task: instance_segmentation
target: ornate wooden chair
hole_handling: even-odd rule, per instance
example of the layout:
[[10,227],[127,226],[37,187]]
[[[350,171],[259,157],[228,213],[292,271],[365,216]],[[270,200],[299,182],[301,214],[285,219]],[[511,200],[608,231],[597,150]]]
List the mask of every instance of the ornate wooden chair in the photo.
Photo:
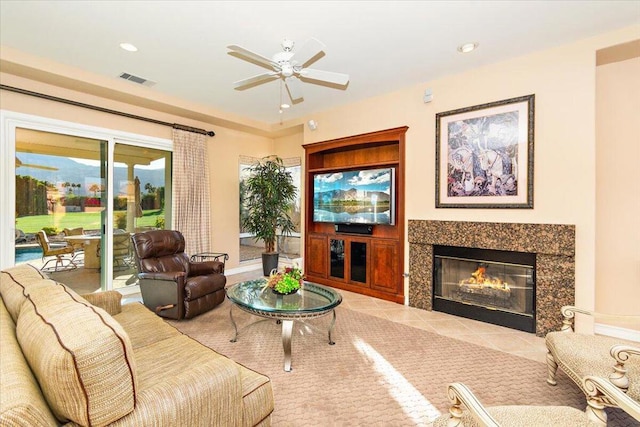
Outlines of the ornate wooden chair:
[[[577,313],[589,316],[613,317],[617,319],[631,320],[640,326],[640,316],[605,316],[592,311],[580,309],[572,306],[564,306],[561,310],[563,317],[563,325],[560,331],[551,332],[546,335],[545,340],[548,351],[547,358],[548,373],[547,382],[551,385],[556,385],[556,372],[559,367],[580,387],[589,400],[594,400],[582,379],[588,376],[595,376],[608,379],[638,405],[640,404],[640,343],[620,339],[612,337],[588,334],[574,333],[573,323]],[[611,401],[604,399],[600,402],[600,406],[618,406],[615,400]],[[601,415],[606,419],[606,415],[601,408]]]
[[610,402],[621,408],[636,420],[640,421],[640,404],[629,397],[606,378],[596,377],[586,377],[582,382],[582,387],[588,391],[588,404],[585,411],[565,406],[535,406],[521,405],[484,407],[473,393],[462,383],[449,384],[447,393],[452,405],[448,413],[439,417],[433,422],[433,427],[462,427],[466,426],[507,427],[590,426],[599,427],[606,426],[606,416],[602,417],[604,413],[601,402],[606,401]]

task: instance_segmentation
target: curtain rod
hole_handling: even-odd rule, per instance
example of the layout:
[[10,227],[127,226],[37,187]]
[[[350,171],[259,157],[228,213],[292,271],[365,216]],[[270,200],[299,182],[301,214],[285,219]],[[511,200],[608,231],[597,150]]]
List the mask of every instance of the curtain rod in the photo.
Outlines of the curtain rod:
[[215,136],[215,132],[179,124],[175,123],[171,123],[122,112],[66,99],[40,93],[1,84],[0,85],[0,89],[53,101],[59,102],[71,105],[90,109],[120,116],[167,126],[177,129],[206,135],[210,137]]

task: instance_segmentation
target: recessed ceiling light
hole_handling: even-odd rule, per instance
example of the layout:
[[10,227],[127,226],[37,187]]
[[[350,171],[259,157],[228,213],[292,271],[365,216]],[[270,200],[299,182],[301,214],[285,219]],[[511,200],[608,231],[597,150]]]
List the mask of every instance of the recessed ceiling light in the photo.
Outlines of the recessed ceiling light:
[[139,49],[137,47],[132,44],[128,43],[121,43],[120,46],[123,49],[130,52],[135,52]]
[[479,43],[475,42],[471,43],[466,43],[459,46],[458,46],[457,50],[461,53],[468,53],[474,50],[478,47]]
[[290,108],[290,105],[286,103],[282,103],[280,107],[283,109],[287,109]]

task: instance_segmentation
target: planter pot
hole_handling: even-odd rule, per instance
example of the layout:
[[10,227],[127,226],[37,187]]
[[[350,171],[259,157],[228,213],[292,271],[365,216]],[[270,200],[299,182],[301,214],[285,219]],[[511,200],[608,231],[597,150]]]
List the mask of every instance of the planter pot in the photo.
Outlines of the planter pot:
[[264,276],[269,276],[271,273],[271,271],[278,268],[279,255],[278,251],[273,253],[262,253],[262,258],[263,272]]

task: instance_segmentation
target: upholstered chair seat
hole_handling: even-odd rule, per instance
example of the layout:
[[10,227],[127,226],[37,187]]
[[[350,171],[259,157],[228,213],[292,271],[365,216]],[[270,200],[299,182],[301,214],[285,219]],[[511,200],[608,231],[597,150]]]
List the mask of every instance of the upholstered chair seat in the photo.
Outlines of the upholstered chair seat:
[[[559,367],[578,385],[590,401],[600,399],[599,403],[594,401],[594,407],[598,405],[602,406],[600,415],[606,419],[606,415],[602,409],[606,406],[619,407],[618,401],[590,395],[591,390],[585,388],[584,377],[595,376],[607,379],[630,399],[640,409],[640,343],[607,336],[578,333],[574,332],[573,323],[576,313],[595,317],[598,313],[569,306],[562,307],[563,323],[561,330],[548,333],[544,339],[548,350],[547,359],[548,373],[547,382],[551,385],[556,385],[556,374]],[[640,316],[616,316],[628,320],[636,318],[640,325]]]
[[212,309],[224,301],[226,280],[224,273],[224,262],[216,261],[191,262],[185,251],[185,239],[179,231],[169,230],[153,230],[134,234],[132,240],[141,291],[144,304],[160,316],[175,319],[189,319]]
[[575,427],[606,427],[606,416],[602,418],[602,412],[601,400],[607,400],[615,403],[634,418],[640,421],[640,404],[627,396],[606,378],[596,377],[587,377],[581,382],[583,388],[587,390],[589,399],[584,411],[575,408],[563,406],[551,406],[521,405],[484,407],[474,394],[462,383],[454,383],[449,385],[447,393],[452,405],[448,414],[443,415],[434,420],[433,427],[544,427],[552,426]]

